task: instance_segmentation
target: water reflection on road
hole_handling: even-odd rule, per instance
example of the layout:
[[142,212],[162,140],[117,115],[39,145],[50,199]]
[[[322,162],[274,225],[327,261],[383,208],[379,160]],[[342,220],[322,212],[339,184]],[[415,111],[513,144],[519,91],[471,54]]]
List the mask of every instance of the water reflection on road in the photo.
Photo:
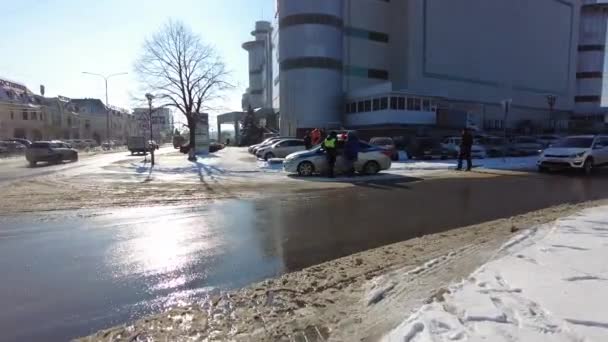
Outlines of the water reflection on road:
[[0,217],[0,300],[4,308],[0,313],[0,340],[66,340],[173,306],[199,299],[214,288],[233,288],[349,254],[417,236],[521,213],[565,202],[576,202],[605,197],[608,193],[608,177],[585,178],[565,176],[543,177],[532,176],[467,179],[440,179],[415,183],[399,182],[362,183],[351,189],[289,194],[279,197],[256,200],[228,200],[189,206],[157,207],[75,211]]

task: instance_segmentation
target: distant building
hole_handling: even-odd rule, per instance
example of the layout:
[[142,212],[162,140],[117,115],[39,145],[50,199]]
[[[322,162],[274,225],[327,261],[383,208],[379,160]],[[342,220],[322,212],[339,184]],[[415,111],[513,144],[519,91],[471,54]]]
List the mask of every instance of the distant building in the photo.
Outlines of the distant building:
[[27,87],[20,83],[4,79],[0,79],[0,139],[13,138],[25,138],[31,140],[40,140],[48,138],[47,129],[49,124],[47,115],[42,111],[42,104],[39,98],[34,95]]
[[[418,0],[365,1],[353,0],[278,0],[275,31],[272,35],[274,54],[273,82],[278,99],[281,134],[292,135],[314,127],[368,129],[381,127],[404,128],[444,127],[460,128],[467,124],[481,129],[501,131],[506,125],[509,129],[538,131],[549,129],[557,122],[565,125],[574,106],[576,82],[580,0],[517,1],[507,0],[462,0],[458,1]],[[500,104],[504,99],[512,99],[512,110],[506,122]],[[553,112],[548,104],[548,95],[555,95],[557,99]]]
[[273,92],[273,69],[272,58],[273,54],[272,39],[272,30],[271,23],[266,21],[258,21],[255,25],[255,30],[251,32],[254,40],[246,42],[241,46],[248,52],[249,78],[249,86],[245,94],[243,94],[242,105],[243,112],[247,110],[250,106],[254,109],[263,108],[272,108]]
[[[99,142],[109,139],[124,143],[128,136],[135,134],[137,130],[137,122],[134,115],[127,110],[112,106],[108,107],[104,105],[102,101],[98,99],[90,99],[72,99],[70,103],[74,107],[75,111],[79,114],[84,125],[81,138],[86,139],[93,139]],[[109,132],[109,138],[105,137]]]
[[[152,117],[152,127],[154,140],[161,142],[165,142],[172,136],[174,129],[174,123],[172,110],[169,108],[153,108]],[[150,137],[149,108],[135,108],[133,111],[137,124],[137,133],[146,137]]]
[[83,133],[85,128],[80,116],[76,111],[74,105],[70,103],[71,99],[61,96],[53,98],[46,98],[41,96],[37,96],[42,104],[42,111],[46,117],[48,125],[47,132],[48,139],[55,139],[59,140],[92,138],[90,137],[85,137]]

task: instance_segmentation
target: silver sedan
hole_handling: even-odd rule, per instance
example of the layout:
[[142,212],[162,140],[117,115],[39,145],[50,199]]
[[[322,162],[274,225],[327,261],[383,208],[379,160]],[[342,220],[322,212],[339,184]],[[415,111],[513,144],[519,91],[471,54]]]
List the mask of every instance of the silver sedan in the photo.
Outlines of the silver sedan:
[[[298,152],[288,155],[284,162],[284,168],[286,172],[293,173],[297,173],[301,176],[310,176],[314,174],[326,174],[328,170],[328,166],[325,152],[318,146],[310,150]],[[390,155],[391,151],[377,146],[373,146],[360,141],[360,152],[354,166],[356,171],[361,174],[372,175],[384,170],[390,169],[391,165]],[[335,171],[338,174],[347,172],[347,164],[340,152],[336,160]]]

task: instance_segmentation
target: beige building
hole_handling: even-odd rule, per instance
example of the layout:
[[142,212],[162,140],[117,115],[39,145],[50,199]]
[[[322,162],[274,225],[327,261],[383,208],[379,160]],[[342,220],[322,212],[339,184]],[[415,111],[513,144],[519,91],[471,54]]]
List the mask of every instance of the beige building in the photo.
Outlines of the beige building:
[[136,134],[138,128],[135,116],[128,111],[117,107],[106,107],[100,99],[74,99],[69,102],[80,117],[81,127],[81,139],[93,139],[99,142],[106,140],[109,133],[109,139],[118,141],[120,143],[126,142],[127,137]]
[[42,104],[39,98],[35,96],[27,87],[19,83],[3,79],[0,79],[0,139],[13,138],[25,138],[31,140],[40,140],[48,138],[48,118],[42,109]]

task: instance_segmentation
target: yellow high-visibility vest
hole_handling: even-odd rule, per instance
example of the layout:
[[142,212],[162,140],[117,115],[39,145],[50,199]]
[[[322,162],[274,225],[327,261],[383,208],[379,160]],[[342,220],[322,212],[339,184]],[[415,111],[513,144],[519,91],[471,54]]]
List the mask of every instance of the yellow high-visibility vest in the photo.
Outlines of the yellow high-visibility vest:
[[332,138],[328,137],[329,138],[326,138],[323,144],[324,147],[327,148],[336,148],[336,138]]

